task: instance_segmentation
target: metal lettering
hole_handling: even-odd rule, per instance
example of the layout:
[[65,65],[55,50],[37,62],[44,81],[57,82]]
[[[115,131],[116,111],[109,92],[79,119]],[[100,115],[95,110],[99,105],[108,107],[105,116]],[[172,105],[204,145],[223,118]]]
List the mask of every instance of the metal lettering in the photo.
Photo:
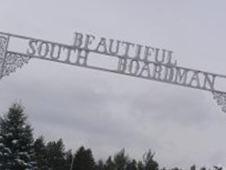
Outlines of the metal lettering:
[[144,65],[141,70],[138,76],[145,77],[151,77],[151,73],[150,75],[151,72],[149,63],[144,63]]
[[191,86],[199,88],[201,88],[199,76],[199,72],[194,72],[194,74],[193,74],[191,79],[188,85]]
[[176,66],[177,64],[177,60],[175,60],[173,64],[172,59],[172,57],[173,51],[165,50],[164,48],[163,53],[163,58],[165,59],[165,63],[168,65]]
[[[95,36],[91,35],[86,35],[85,45],[84,48],[88,50],[89,50],[89,47],[92,43],[94,39],[95,41]],[[81,40],[80,39],[80,41],[81,41]]]
[[139,61],[138,61],[134,59],[133,58],[130,62],[129,69],[129,73],[132,75],[137,75],[138,71],[139,71],[140,67]]
[[187,78],[188,72],[188,70],[186,69],[176,68],[175,79],[175,83],[182,84],[182,85],[186,85]]
[[121,42],[125,45],[125,54],[124,52],[123,57],[128,58],[130,57],[129,54],[131,47],[135,46],[134,45],[133,43],[127,42],[123,41],[125,42]]
[[37,44],[38,41],[34,40],[30,40],[29,43],[29,49],[27,50],[27,54],[31,55],[35,55],[37,47],[36,48]]
[[[107,52],[107,48],[106,39],[105,38],[101,38],[101,39],[98,45],[95,50],[101,52],[101,53],[105,53],[105,54],[109,52]],[[99,49],[102,48],[102,50]]]
[[76,32],[75,35],[74,42],[74,46],[77,47],[81,47],[83,42],[83,34],[79,33]]
[[[121,41],[117,40],[116,41],[112,39],[110,39],[109,52],[110,55],[118,55],[119,52],[119,48],[121,44]],[[114,42],[116,42],[115,44],[114,46]]]
[[118,66],[117,71],[119,73],[125,73],[127,65],[127,59],[123,58],[119,58]]
[[148,58],[151,57],[152,57],[152,52],[153,52],[156,50],[152,47],[150,47],[146,46],[145,48],[144,57],[144,61],[147,62],[152,60],[150,59]]
[[[172,84],[202,90],[209,91],[214,94],[214,99],[216,99],[218,104],[222,107],[222,110],[226,112],[226,102],[220,102],[225,100],[226,96],[226,92],[215,88],[215,83],[217,79],[222,78],[226,79],[225,75],[216,74],[198,70],[177,66],[177,61],[173,59],[173,52],[169,50],[161,50],[157,48],[135,44],[129,42],[103,38],[103,37],[98,40],[94,35],[88,34],[84,35],[80,33],[75,33],[74,43],[73,45],[69,45],[37,39],[6,33],[0,33],[0,44],[0,79],[4,76],[8,75],[27,62],[32,58],[36,58],[73,65],[81,66],[87,68],[98,70],[111,72],[136,77]],[[111,68],[95,65],[89,62],[89,54],[94,53],[116,58],[119,60],[109,60],[109,62],[116,62],[116,68]],[[8,51],[8,42],[10,42],[11,38],[16,38],[27,43],[27,48],[21,51]],[[135,51],[134,55],[130,54]]]
[[165,74],[163,80],[167,82],[173,82],[175,72],[173,68],[169,67],[166,66],[165,69]]
[[[60,57],[61,52],[62,50],[62,46],[61,46],[54,44],[50,44],[51,48],[50,53],[50,58],[53,59],[59,59]],[[57,56],[54,56],[55,55]]]
[[206,73],[202,73],[204,74],[204,82],[202,88],[212,90],[214,91],[215,89],[214,85],[215,85],[216,76],[215,75],[211,75]]
[[76,64],[79,65],[87,66],[87,63],[89,52],[90,51],[78,49],[77,60]]
[[141,55],[141,51],[143,46],[138,44],[136,44],[135,55],[135,57],[134,58],[138,60],[141,60],[141,57],[140,59]]
[[161,78],[162,70],[163,70],[161,65],[157,64],[154,64],[154,76],[153,74],[154,79],[161,80]]

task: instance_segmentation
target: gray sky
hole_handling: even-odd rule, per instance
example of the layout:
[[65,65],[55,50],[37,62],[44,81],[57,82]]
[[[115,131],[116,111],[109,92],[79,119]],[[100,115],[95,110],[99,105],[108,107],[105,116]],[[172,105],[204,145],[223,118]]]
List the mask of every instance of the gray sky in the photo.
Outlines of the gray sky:
[[[142,154],[150,148],[156,152],[156,158],[161,166],[171,167],[175,165],[186,168],[193,164],[204,165],[222,164],[226,166],[226,138],[225,134],[226,126],[226,114],[220,111],[210,93],[191,89],[107,73],[89,70],[61,64],[33,59],[21,69],[0,81],[0,113],[4,113],[13,102],[21,100],[25,107],[36,136],[44,135],[48,141],[63,138],[67,147],[75,150],[82,145],[92,148],[96,158],[102,158],[115,153],[124,147],[132,157],[141,158]],[[73,35],[75,31],[124,40],[157,47],[173,50],[179,65],[208,71],[216,73],[226,74],[225,62],[226,26],[226,2],[222,0],[213,1],[207,0],[192,0],[188,1],[182,0],[160,1],[146,0],[62,0],[0,0],[0,15],[1,31],[7,32],[71,44],[73,40]]]

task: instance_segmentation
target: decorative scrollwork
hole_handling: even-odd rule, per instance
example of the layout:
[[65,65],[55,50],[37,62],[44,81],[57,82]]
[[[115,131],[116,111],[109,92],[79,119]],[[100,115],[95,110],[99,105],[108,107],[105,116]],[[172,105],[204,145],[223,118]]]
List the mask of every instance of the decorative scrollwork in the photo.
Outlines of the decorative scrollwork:
[[218,105],[222,107],[222,111],[225,112],[226,112],[226,93],[220,92],[213,92],[213,96],[215,97],[213,97],[216,101]]
[[7,44],[7,40],[8,42],[7,38],[6,38],[2,36],[0,36],[0,80],[3,76],[2,72],[3,74],[3,65],[5,57],[6,48]]
[[23,65],[29,61],[30,57],[25,56],[15,53],[11,52],[7,52],[7,48],[8,38],[4,37],[5,36],[0,36],[0,79],[5,76],[7,76],[11,73],[16,71],[17,68],[21,68]]
[[25,63],[29,63],[28,62],[30,58],[31,57],[24,56],[16,53],[8,52],[7,51],[3,67],[2,73],[2,77],[4,76],[8,76],[10,73],[15,72],[17,68],[21,68]]
[[7,38],[0,36],[0,58],[4,58],[4,56],[6,49],[7,42]]

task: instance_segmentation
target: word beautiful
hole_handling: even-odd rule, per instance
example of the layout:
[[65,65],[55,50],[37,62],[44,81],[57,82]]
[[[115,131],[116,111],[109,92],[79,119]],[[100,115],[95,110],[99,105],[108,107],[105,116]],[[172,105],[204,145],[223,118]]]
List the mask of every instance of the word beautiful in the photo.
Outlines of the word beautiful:
[[86,51],[102,54],[114,57],[118,57],[119,61],[117,71],[119,73],[148,79],[155,80],[188,87],[206,90],[215,90],[214,86],[215,82],[216,76],[215,74],[194,70],[177,66],[177,61],[172,58],[173,52],[168,50],[156,48],[148,46],[143,46],[139,44],[129,43],[131,42],[122,41],[111,39],[107,39],[103,37],[98,38],[93,35],[87,34],[75,33],[74,45],[76,48],[83,49]]
[[98,38],[93,35],[89,34],[75,33],[74,46],[80,48],[97,53],[106,55],[119,57],[122,58],[133,58],[137,60],[144,61],[146,62],[153,61],[157,63],[171,65],[175,66],[177,63],[177,61],[172,61],[173,59],[172,55],[173,51],[168,50],[164,49],[161,49],[149,46],[144,46],[139,44],[135,44],[130,42],[111,39],[103,38],[105,37]]

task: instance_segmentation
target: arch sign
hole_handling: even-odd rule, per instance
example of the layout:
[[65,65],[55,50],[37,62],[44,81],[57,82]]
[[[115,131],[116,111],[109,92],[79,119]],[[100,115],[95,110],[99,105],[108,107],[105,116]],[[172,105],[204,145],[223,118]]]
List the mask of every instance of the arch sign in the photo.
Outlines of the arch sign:
[[109,72],[131,76],[175,85],[207,91],[211,92],[218,105],[221,106],[222,111],[226,113],[226,92],[216,87],[219,82],[226,79],[226,76],[199,70],[178,66],[177,60],[173,56],[173,52],[169,50],[146,46],[125,41],[110,39],[103,37],[99,37],[89,34],[84,34],[76,32],[73,39],[74,41],[72,45],[70,45],[54,42],[23,36],[7,33],[0,32],[0,79],[15,71],[26,63],[28,63],[30,59],[35,58],[57,62],[86,68]]

